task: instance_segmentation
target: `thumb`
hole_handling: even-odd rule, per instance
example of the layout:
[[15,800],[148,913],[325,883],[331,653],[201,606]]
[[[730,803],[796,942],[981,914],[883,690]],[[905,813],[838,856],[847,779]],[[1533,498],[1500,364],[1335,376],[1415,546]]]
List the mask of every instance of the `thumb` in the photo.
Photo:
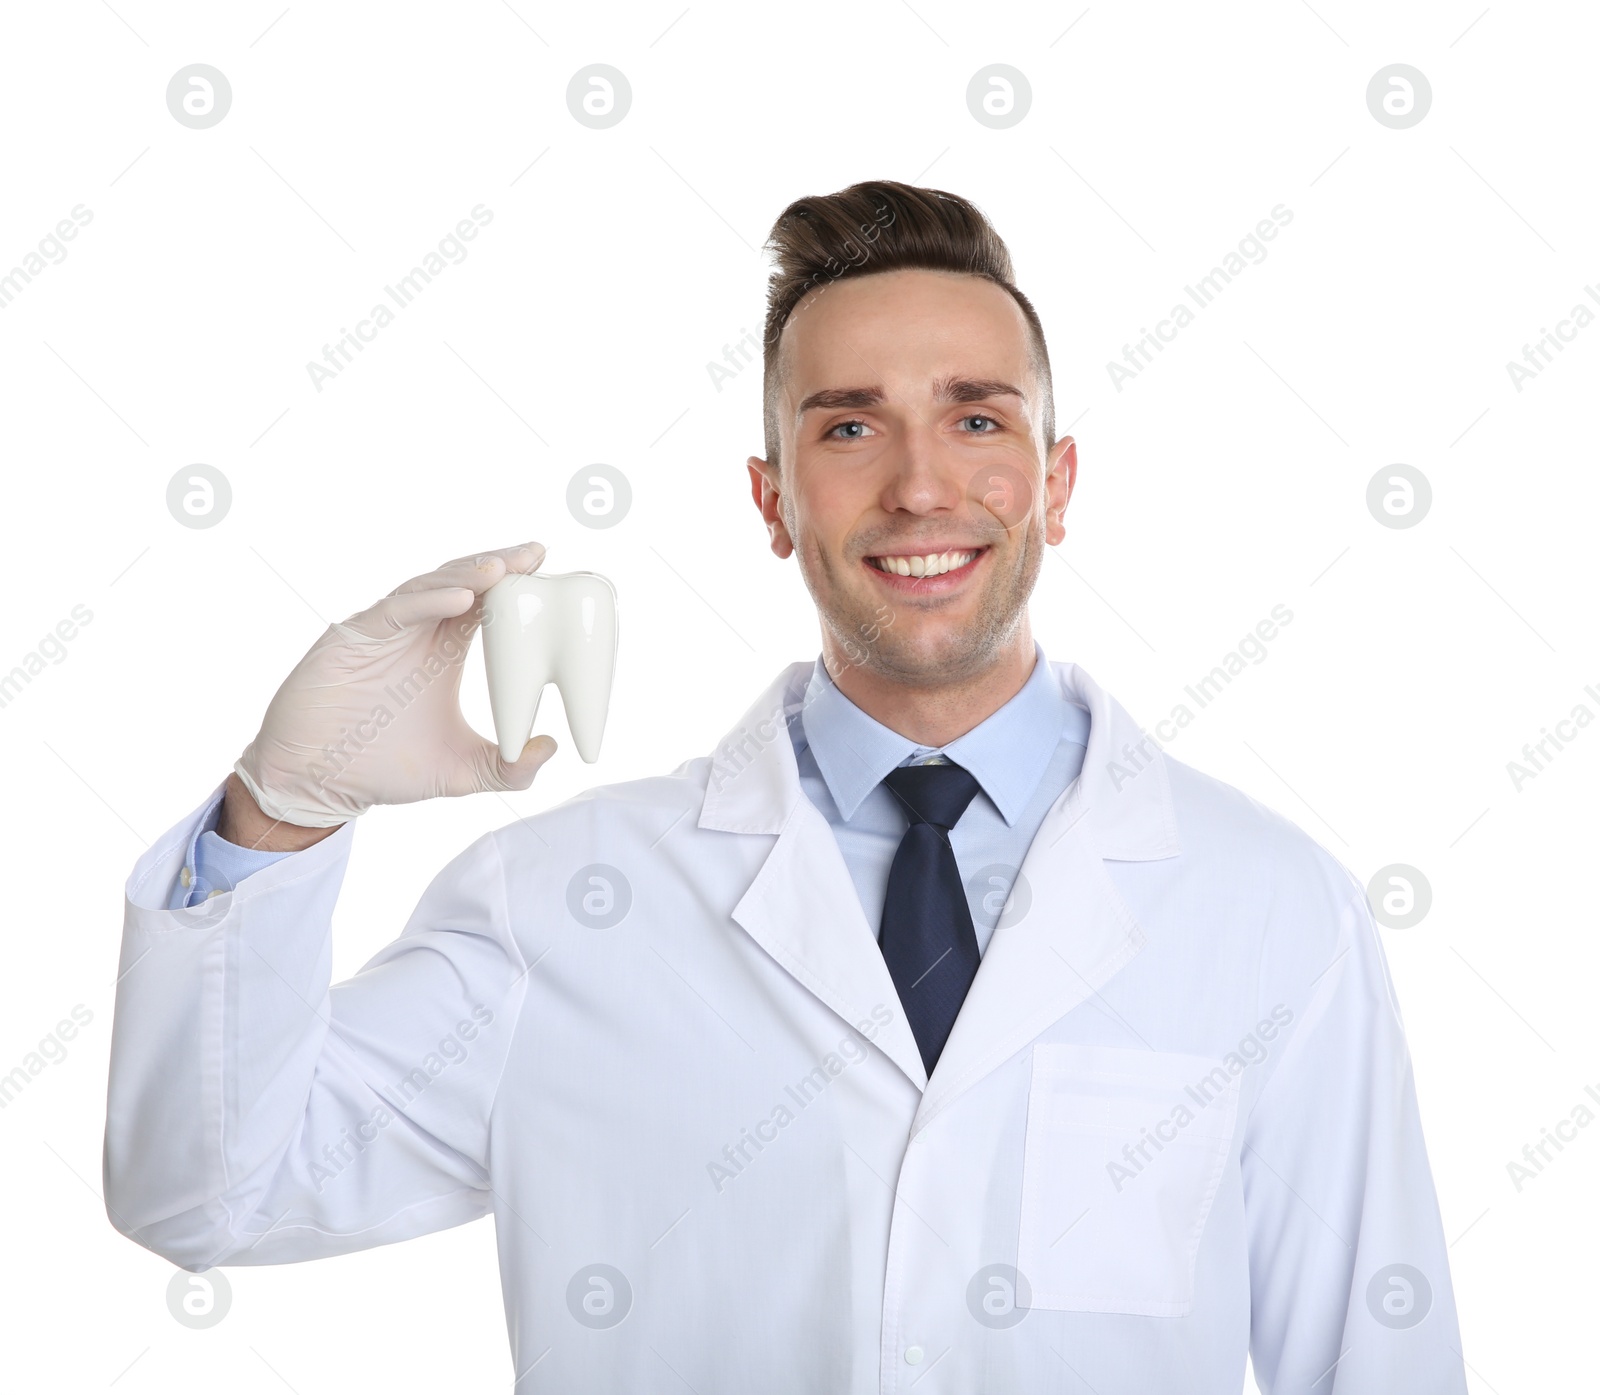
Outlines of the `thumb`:
[[498,745],[485,739],[483,746],[483,759],[478,768],[486,779],[481,788],[501,791],[524,790],[530,787],[538,771],[553,755],[557,749],[557,742],[548,735],[539,735],[529,739],[516,762],[506,762],[501,758]]

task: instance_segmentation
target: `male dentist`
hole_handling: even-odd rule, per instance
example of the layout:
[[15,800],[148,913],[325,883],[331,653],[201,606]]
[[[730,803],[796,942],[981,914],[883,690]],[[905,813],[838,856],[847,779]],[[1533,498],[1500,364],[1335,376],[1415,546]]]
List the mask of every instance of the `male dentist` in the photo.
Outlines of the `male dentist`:
[[[1248,1354],[1270,1395],[1462,1395],[1466,1388],[1450,1277],[1399,1012],[1362,886],[1286,819],[1158,750],[1116,700],[1076,663],[1049,663],[1031,635],[1027,606],[1046,545],[1059,544],[1078,465],[1072,438],[1055,438],[1045,337],[995,230],[967,201],[939,191],[875,181],[792,204],[774,225],[767,325],[765,457],[749,460],[750,487],[777,558],[794,557],[820,615],[821,656],[783,670],[713,751],[666,774],[601,788],[479,838],[441,870],[398,937],[346,982],[330,985],[330,923],[360,812],[374,804],[527,787],[555,744],[538,736],[513,764],[463,722],[456,690],[485,589],[543,560],[536,543],[449,562],[328,630],[285,681],[231,775],[139,860],[128,882],[103,1161],[108,1211],[119,1231],[184,1268],[293,1262],[391,1243],[494,1213],[518,1391],[848,1392],[1238,1395]],[[374,741],[347,740],[382,707],[391,719]],[[389,713],[385,688],[410,680],[415,700]]]

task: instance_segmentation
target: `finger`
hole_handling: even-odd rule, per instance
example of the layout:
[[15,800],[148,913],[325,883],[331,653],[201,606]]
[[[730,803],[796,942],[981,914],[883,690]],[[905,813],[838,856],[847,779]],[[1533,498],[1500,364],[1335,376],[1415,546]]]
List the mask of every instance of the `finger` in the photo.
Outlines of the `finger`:
[[481,594],[503,577],[508,571],[527,572],[536,568],[544,558],[544,547],[537,543],[528,543],[520,546],[489,551],[451,560],[433,571],[405,582],[392,593],[396,595],[446,586],[464,585]]
[[517,761],[508,763],[500,757],[498,746],[488,742],[493,755],[494,773],[501,782],[499,788],[506,790],[525,790],[530,786],[539,769],[555,754],[558,743],[548,735],[537,735],[527,742]]
[[[508,567],[511,566],[513,558],[522,554],[531,554],[534,559],[532,565],[537,565],[543,558],[545,551],[544,545],[536,541],[531,541],[511,547],[484,550],[455,559],[441,565],[441,569],[480,561],[486,557],[499,556],[507,561]],[[522,569],[522,563],[518,562],[516,569]]]
[[546,550],[541,542],[531,541],[516,546],[487,550],[452,560],[441,565],[436,572],[448,572],[452,575],[491,563],[491,559],[500,558],[507,571],[528,572],[542,563]]
[[537,542],[531,541],[518,546],[500,550],[500,554],[505,558],[507,572],[529,573],[541,566],[547,552],[544,545]]
[[554,739],[545,735],[536,736],[527,742],[517,761],[508,763],[501,759],[497,743],[475,736],[465,751],[453,744],[451,748],[459,753],[465,767],[452,782],[452,793],[524,791],[531,785],[538,771],[558,748]]
[[477,593],[487,590],[505,574],[505,560],[497,553],[485,553],[465,558],[455,559],[428,573],[412,578],[394,590],[390,595],[399,595],[445,587],[465,586]]
[[469,587],[447,585],[435,589],[388,596],[342,622],[341,629],[364,638],[378,640],[392,638],[409,630],[433,625],[442,620],[462,615],[476,604],[477,594]]

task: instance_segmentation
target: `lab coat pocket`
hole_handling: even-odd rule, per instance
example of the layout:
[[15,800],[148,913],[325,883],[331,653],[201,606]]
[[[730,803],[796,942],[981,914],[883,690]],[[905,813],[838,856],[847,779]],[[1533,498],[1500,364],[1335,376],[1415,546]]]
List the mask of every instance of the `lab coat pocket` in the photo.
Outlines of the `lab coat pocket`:
[[1240,1082],[1218,1059],[1121,1048],[1045,1043],[1034,1045],[1026,1129],[1017,1269],[1031,1291],[1031,1306],[1042,1309],[1172,1316],[1186,1315],[1192,1303],[1194,1264],[1199,1241],[1231,1151]]

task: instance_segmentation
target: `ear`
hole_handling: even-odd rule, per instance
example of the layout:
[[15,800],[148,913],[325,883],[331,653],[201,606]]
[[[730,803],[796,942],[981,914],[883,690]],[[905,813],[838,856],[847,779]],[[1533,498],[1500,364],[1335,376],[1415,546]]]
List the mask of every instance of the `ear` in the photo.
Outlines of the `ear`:
[[1064,436],[1049,450],[1046,480],[1046,540],[1049,545],[1059,545],[1065,538],[1064,513],[1075,484],[1077,465],[1076,443],[1072,437]]
[[752,456],[746,461],[751,483],[751,495],[768,529],[770,550],[780,559],[787,559],[794,552],[794,543],[782,518],[781,503],[781,480],[779,471],[760,458]]

